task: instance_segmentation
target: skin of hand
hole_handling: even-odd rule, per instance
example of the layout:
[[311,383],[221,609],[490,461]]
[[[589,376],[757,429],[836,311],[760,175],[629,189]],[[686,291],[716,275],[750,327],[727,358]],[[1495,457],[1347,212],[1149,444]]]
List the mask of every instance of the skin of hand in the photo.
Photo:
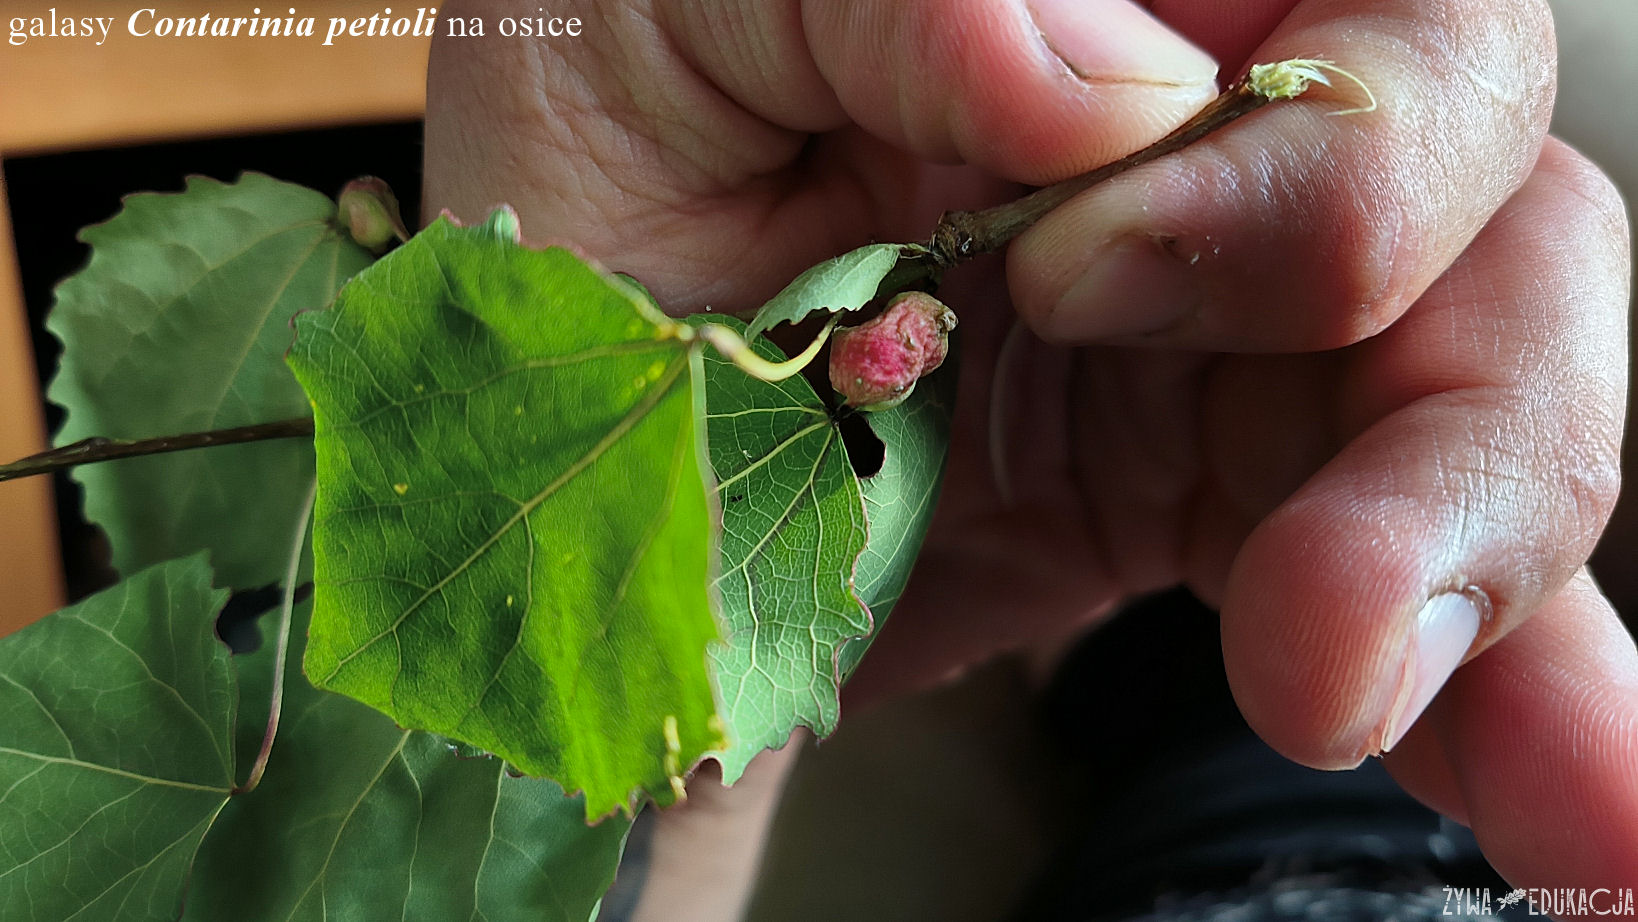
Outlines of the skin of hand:
[[[1583,567],[1615,500],[1625,407],[1629,237],[1620,197],[1595,167],[1546,134],[1555,85],[1555,39],[1545,3],[1466,0],[1152,0],[627,0],[579,5],[583,37],[536,42],[495,36],[502,0],[454,0],[443,15],[486,18],[491,38],[436,41],[429,80],[426,201],[471,221],[506,200],[536,241],[566,240],[645,283],[670,310],[751,310],[811,263],[871,240],[924,240],[943,209],[983,207],[1096,166],[1160,138],[1251,62],[1324,56],[1361,77],[1381,101],[1375,113],[1326,117],[1359,102],[1343,86],[1265,109],[1186,149],[1076,197],[1018,239],[1006,254],[952,271],[939,293],[963,319],[962,388],[944,499],[911,587],[848,693],[856,701],[934,682],[1001,650],[1057,637],[1093,622],[1130,594],[1183,582],[1221,610],[1224,657],[1237,702],[1253,727],[1282,754],[1315,768],[1346,768],[1379,751],[1407,791],[1473,829],[1496,867],[1519,887],[1616,887],[1638,882],[1638,652]],[[1035,335],[1007,335],[1016,317]]]

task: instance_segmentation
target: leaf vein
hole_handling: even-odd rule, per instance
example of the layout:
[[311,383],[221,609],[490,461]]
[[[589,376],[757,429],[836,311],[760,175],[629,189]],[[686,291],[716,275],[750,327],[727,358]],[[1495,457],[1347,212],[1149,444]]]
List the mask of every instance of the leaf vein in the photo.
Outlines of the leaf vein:
[[376,643],[395,631],[423,604],[466,570],[502,537],[541,504],[592,464],[649,414],[669,393],[687,363],[685,352],[682,361],[674,360],[668,373],[649,390],[640,401],[585,454],[531,499],[450,572],[409,605],[391,624],[338,661],[320,684],[329,684],[346,665]]
[[230,787],[199,784],[155,777],[76,759],[48,756],[7,747],[0,747],[0,755],[12,755],[51,764],[59,764],[104,773],[145,783],[187,790],[223,794],[230,794]]
[[[25,693],[47,718],[62,737],[68,749],[68,753],[71,758],[77,758],[72,739],[49,708],[42,702],[32,689],[15,680],[11,676],[0,674],[0,678],[13,685]],[[0,797],[0,802],[5,798]]]

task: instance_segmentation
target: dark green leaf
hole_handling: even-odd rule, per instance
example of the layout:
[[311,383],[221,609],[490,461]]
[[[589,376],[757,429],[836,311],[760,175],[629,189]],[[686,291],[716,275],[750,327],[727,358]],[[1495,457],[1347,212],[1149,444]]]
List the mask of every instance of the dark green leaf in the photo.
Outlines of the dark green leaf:
[[[585,922],[612,880],[631,821],[618,817],[588,828],[583,803],[548,781],[507,777],[499,759],[459,759],[446,742],[425,733],[403,731],[384,715],[347,698],[313,689],[298,666],[308,621],[304,605],[293,627],[282,726],[262,786],[230,802],[202,846],[188,902],[187,920],[375,922],[386,919]],[[271,641],[239,662],[242,711],[265,716],[273,661]],[[254,752],[261,739],[262,723],[245,719],[239,732],[241,752]]]
[[[726,628],[722,644],[712,648],[712,659],[734,745],[720,756],[726,784],[735,782],[751,758],[766,747],[782,745],[796,726],[807,726],[824,736],[834,731],[839,714],[837,653],[847,640],[869,634],[872,620],[852,589],[855,562],[866,545],[865,507],[838,428],[809,384],[799,375],[774,384],[757,380],[712,352],[705,359],[708,441],[722,515],[722,572],[717,581]],[[777,362],[785,357],[765,339],[752,343],[761,356]],[[729,317],[711,320],[740,330],[743,325]]]
[[211,589],[211,572],[201,555],[148,569],[82,603],[49,616],[0,642],[0,919],[49,921],[76,919],[116,922],[175,919],[196,848],[234,785],[232,668],[227,648],[216,639],[212,622],[228,593]]
[[872,244],[854,250],[813,266],[799,275],[758,311],[746,332],[746,338],[750,339],[780,323],[797,323],[814,311],[842,312],[858,310],[875,297],[880,284],[893,269],[901,257],[915,248],[902,244]]
[[497,754],[525,771],[585,792],[591,817],[628,805],[640,790],[669,803],[677,777],[703,753],[724,745],[704,648],[719,635],[710,600],[711,522],[693,381],[699,361],[685,327],[660,315],[631,287],[593,269],[563,249],[530,250],[493,223],[466,229],[442,219],[348,284],[332,311],[303,314],[289,361],[314,402],[319,481],[315,526],[315,610],[305,669],[314,682],[383,710],[403,726],[443,733]]
[[[920,383],[904,402],[890,409],[864,415],[873,432],[884,444],[884,461],[879,471],[860,481],[871,535],[855,571],[856,590],[873,615],[874,631],[878,633],[904,590],[933,517],[945,468],[957,378],[956,353],[954,349],[945,365]],[[844,680],[853,673],[869,645],[870,637],[844,646],[838,662]]]
[[[730,784],[759,750],[780,745],[799,724],[825,736],[837,727],[840,681],[851,673],[903,590],[932,517],[946,457],[956,375],[953,363],[931,377],[900,406],[864,416],[886,449],[881,469],[867,478],[856,478],[838,427],[813,389],[800,376],[774,384],[754,379],[712,353],[705,358],[709,442],[723,520],[723,572],[718,582],[727,627],[723,645],[713,648],[712,660],[724,700],[724,713],[736,741],[733,749],[719,756]],[[753,342],[761,356],[777,362],[785,357],[765,339]],[[715,322],[739,329],[739,321],[721,317],[693,317],[692,323]]]
[[[290,318],[299,311],[324,307],[344,280],[371,262],[371,255],[334,226],[335,205],[324,195],[254,173],[231,185],[195,176],[181,195],[131,195],[119,215],[80,234],[94,248],[90,264],[60,285],[48,326],[64,343],[62,365],[48,396],[69,411],[59,445],[94,436],[140,438],[236,426],[308,414],[307,401],[280,357],[291,342]],[[282,578],[283,554],[312,470],[311,448],[301,440],[281,440],[82,466],[73,474],[85,487],[87,515],[110,535],[115,567],[127,572],[207,548],[221,584],[246,589]]]

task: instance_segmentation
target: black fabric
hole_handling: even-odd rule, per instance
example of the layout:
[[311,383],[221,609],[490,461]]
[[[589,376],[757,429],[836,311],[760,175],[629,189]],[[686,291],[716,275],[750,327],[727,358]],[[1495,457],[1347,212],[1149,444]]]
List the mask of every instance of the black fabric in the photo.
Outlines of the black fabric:
[[1072,761],[1084,799],[1073,827],[1077,829],[1016,917],[1016,922],[1075,922],[1302,919],[1372,920],[1464,917],[1480,899],[1497,903],[1510,891],[1484,860],[1469,830],[1439,817],[1402,792],[1375,759],[1351,772],[1319,772],[1289,763],[1255,737],[1234,706],[1222,665],[1217,617],[1181,590],[1141,601],[1086,639],[1067,659],[1044,698],[1042,712],[1048,734]]

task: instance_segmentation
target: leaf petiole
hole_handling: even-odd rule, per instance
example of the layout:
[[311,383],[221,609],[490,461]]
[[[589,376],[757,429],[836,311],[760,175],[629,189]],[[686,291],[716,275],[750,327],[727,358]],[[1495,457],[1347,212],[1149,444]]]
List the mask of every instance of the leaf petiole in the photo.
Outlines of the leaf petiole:
[[760,356],[738,332],[719,324],[707,323],[694,328],[695,336],[714,347],[722,356],[747,373],[760,380],[772,383],[784,380],[798,373],[810,363],[828,339],[837,323],[838,315],[832,315],[820,332],[802,352],[783,362],[773,362]]
[[296,586],[303,550],[306,545],[308,528],[316,501],[317,481],[315,477],[306,495],[296,527],[284,584],[277,632],[268,720],[261,746],[245,781],[230,792],[234,795],[249,793],[259,785],[269,759],[281,716],[286,666],[295,600]]

